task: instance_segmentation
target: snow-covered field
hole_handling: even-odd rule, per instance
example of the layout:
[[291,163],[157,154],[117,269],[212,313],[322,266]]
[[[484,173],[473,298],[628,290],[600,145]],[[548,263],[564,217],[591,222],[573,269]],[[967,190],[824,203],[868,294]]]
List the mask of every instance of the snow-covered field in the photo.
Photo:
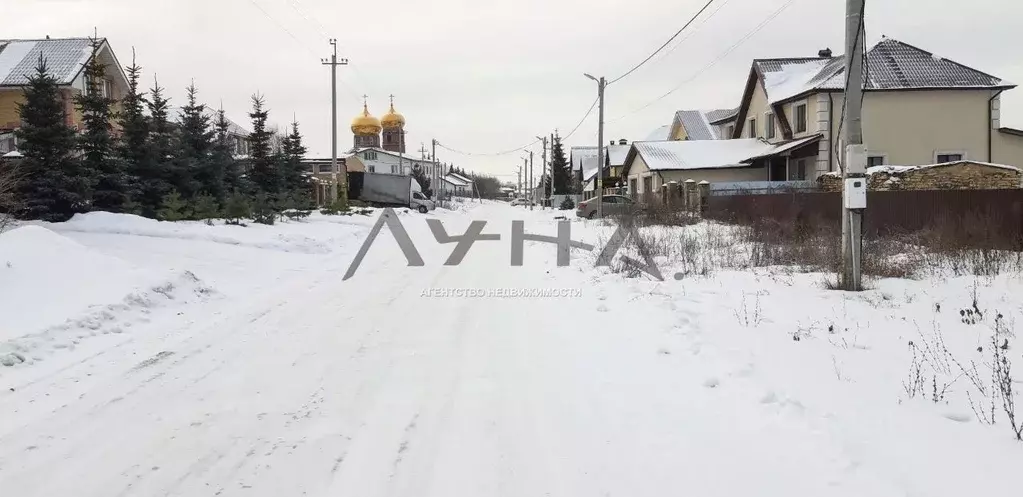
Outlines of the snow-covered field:
[[[555,235],[557,213],[485,202],[429,214],[398,213],[425,265],[411,268],[385,227],[352,278],[341,280],[378,216],[313,217],[271,226],[160,222],[94,212],[61,224],[35,223],[0,234],[0,487],[4,495],[33,496],[201,495],[506,496],[914,496],[1023,495],[1023,443],[1016,440],[991,382],[994,349],[1016,363],[1015,379],[1023,378],[1021,275],[872,280],[870,290],[854,294],[823,289],[824,275],[774,268],[698,271],[678,260],[658,259],[665,281],[594,267],[597,253],[574,249],[570,267],[557,267],[555,245],[527,240],[522,267],[511,267],[512,220],[524,220],[526,233]],[[471,220],[487,220],[484,234],[500,234],[500,240],[478,240],[457,267],[444,264],[458,243],[438,244],[426,221],[438,217],[450,236],[464,233]],[[572,239],[601,247],[613,228],[572,219]],[[685,230],[726,229],[702,224]]]

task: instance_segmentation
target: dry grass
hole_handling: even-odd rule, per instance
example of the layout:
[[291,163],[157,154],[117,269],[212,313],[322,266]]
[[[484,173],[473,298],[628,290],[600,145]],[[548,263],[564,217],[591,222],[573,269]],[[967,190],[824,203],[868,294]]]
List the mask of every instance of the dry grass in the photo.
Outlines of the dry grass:
[[14,163],[0,160],[0,233],[6,230],[14,221],[13,214],[17,209],[17,205],[15,191],[19,177],[17,168]]
[[[838,274],[841,264],[840,223],[793,212],[788,219],[755,218],[728,224],[703,220],[694,214],[654,204],[643,213],[632,213],[614,218],[616,224],[638,227],[639,239],[628,243],[640,254],[647,253],[683,275],[706,275],[721,269],[745,269],[761,267],[780,267],[790,271]],[[925,229],[910,233],[870,232],[864,234],[862,269],[865,276],[877,278],[916,278],[936,274],[991,276],[1006,273],[1023,273],[1023,251],[1001,248],[1012,245],[997,229],[1002,220],[996,218],[1001,213],[983,214],[973,212],[956,218],[943,217],[936,219]]]

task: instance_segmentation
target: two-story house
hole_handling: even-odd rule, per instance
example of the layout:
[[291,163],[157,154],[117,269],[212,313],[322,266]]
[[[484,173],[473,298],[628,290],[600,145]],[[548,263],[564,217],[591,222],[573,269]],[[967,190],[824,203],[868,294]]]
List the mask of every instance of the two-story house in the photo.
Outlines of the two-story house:
[[[57,81],[60,86],[60,99],[66,115],[66,123],[76,129],[81,129],[82,119],[81,113],[75,108],[74,97],[86,91],[87,85],[84,69],[93,52],[92,40],[88,38],[52,38],[29,40],[0,40],[0,134],[8,137],[3,141],[7,149],[14,145],[10,132],[21,126],[18,104],[24,102],[24,88],[35,73],[41,59],[46,61],[47,70]],[[106,79],[101,85],[104,95],[119,101],[127,93],[128,83],[120,64],[106,39],[100,39],[99,59],[106,67]]]
[[[1023,133],[999,126],[999,95],[1015,86],[999,78],[891,38],[884,38],[865,53],[862,113],[863,138],[868,150],[868,165],[917,165],[969,160],[1023,166]],[[825,173],[839,170],[844,148],[841,127],[844,103],[845,70],[843,57],[832,57],[830,50],[821,50],[817,57],[801,58],[759,59],[753,62],[730,138],[762,138],[771,143],[781,143],[796,139],[806,139],[807,144],[773,161],[770,166],[770,180],[812,180]]]

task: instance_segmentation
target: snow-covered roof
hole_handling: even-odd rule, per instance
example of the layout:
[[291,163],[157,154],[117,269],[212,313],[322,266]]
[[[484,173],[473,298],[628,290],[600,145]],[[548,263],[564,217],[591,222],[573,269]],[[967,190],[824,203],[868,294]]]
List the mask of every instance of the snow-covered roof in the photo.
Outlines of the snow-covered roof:
[[723,109],[719,109],[706,112],[706,116],[710,123],[713,124],[720,121],[726,120],[730,118],[734,119],[739,109],[737,108]]
[[676,112],[675,118],[675,122],[681,125],[686,131],[687,136],[691,140],[707,140],[718,139],[711,123],[721,119],[735,114],[736,109],[718,109],[709,111],[703,110],[680,110]]
[[597,159],[595,154],[595,152],[593,156],[585,157],[583,159],[580,163],[580,170],[583,178],[589,177],[595,174],[598,167]]
[[471,179],[466,177],[463,175],[453,172],[449,172],[448,175],[452,177],[456,178],[467,184],[467,185],[472,183]]
[[751,158],[768,154],[775,146],[761,139],[749,139],[665,141],[659,142],[635,142],[634,147],[650,170],[679,170],[742,167],[749,166],[743,162]]
[[4,156],[1,157],[10,158],[19,158],[23,156],[19,151],[15,150],[14,150],[2,155]]
[[629,145],[610,145],[606,147],[608,160],[610,166],[619,166],[624,164],[631,146]]
[[[867,52],[864,70],[864,90],[892,90],[934,88],[1010,88],[1015,86],[1006,81],[891,38],[884,38]],[[763,77],[765,90],[770,103],[775,104],[815,90],[843,90],[845,82],[844,58],[840,56],[754,60],[754,66]]]
[[670,134],[671,124],[661,126],[652,131],[645,139],[645,141],[664,141],[670,139]]
[[73,82],[88,61],[92,51],[92,41],[87,38],[63,38],[61,39],[24,40],[0,40],[0,86],[23,86],[28,84],[30,76],[34,74],[41,55],[46,60],[48,72],[56,78],[59,84],[65,85]]
[[440,179],[453,186],[461,187],[465,187],[470,186],[471,182],[463,179],[459,176],[452,173],[447,174]]
[[[576,146],[570,148],[570,158],[573,170],[578,171],[582,170],[585,174],[585,170],[583,167],[583,163],[589,161],[597,156],[597,146]],[[594,162],[591,167],[596,167]]]

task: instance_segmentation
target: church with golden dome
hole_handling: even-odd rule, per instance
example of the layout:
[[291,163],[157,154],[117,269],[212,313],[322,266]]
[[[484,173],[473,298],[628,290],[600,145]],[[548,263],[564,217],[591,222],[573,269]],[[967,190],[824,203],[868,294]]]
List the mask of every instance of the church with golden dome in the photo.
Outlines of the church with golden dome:
[[405,137],[405,118],[394,109],[394,96],[390,95],[390,107],[388,112],[378,119],[371,114],[368,109],[367,96],[364,95],[364,107],[362,112],[353,119],[351,127],[354,138],[354,148],[358,149],[371,147],[380,148],[384,150],[399,153],[406,154]]

